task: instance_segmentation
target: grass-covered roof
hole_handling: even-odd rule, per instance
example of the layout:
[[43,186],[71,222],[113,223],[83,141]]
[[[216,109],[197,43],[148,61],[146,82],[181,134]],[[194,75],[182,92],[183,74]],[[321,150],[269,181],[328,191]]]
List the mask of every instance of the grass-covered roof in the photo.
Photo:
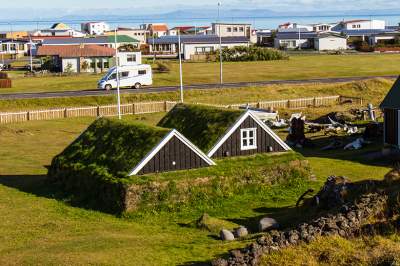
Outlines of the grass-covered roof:
[[243,111],[235,110],[230,110],[212,107],[197,105],[178,104],[159,122],[158,126],[166,128],[173,128],[177,130],[181,133],[198,147],[204,151],[207,151],[211,149],[217,141],[234,122],[239,118]]
[[100,118],[94,122],[71,144],[60,154],[56,156],[52,163],[52,168],[70,169],[83,168],[87,167],[101,169],[106,171],[113,176],[123,177],[144,158],[146,154],[152,150],[166,135],[171,130],[146,125],[135,122],[122,120],[104,118]]

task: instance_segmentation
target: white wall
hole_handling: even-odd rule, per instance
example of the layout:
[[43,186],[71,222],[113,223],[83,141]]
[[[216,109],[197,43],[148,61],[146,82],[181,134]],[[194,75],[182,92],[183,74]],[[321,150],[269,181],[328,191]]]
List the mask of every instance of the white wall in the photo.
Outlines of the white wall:
[[212,27],[214,34],[219,36],[220,35],[223,37],[240,37],[242,36],[250,38],[251,32],[251,25],[245,24],[216,24],[214,23]]
[[[119,64],[120,66],[137,65],[142,63],[142,57],[141,52],[119,52],[118,55],[119,60]],[[130,62],[128,61],[128,57],[129,57],[131,56],[135,57],[136,60],[134,62]]]
[[347,40],[344,38],[331,37],[327,37],[325,38],[315,39],[315,49],[320,51],[325,50],[343,50],[347,49]]
[[62,60],[62,72],[66,72],[66,70],[68,66],[68,64],[71,64],[71,71],[74,72],[78,72],[79,60],[78,58],[65,58],[63,59]]
[[[219,44],[183,44],[183,56],[184,60],[190,60],[190,56],[196,54],[196,48],[205,47],[212,47],[214,51],[218,50],[219,48]],[[223,42],[222,47],[223,48],[230,48],[238,46],[248,46],[248,43],[236,43],[224,44]]]
[[385,21],[381,20],[372,20],[370,21],[366,21],[347,23],[346,25],[346,29],[349,30],[359,30],[378,29],[385,29]]
[[[290,49],[294,49],[299,47],[300,45],[301,47],[302,48],[308,48],[309,44],[307,39],[299,39],[301,40],[295,39],[287,39],[289,40],[279,39],[275,38],[274,43],[274,47],[278,49],[282,47],[285,47]],[[287,46],[286,47],[285,42],[289,42],[289,46]]]

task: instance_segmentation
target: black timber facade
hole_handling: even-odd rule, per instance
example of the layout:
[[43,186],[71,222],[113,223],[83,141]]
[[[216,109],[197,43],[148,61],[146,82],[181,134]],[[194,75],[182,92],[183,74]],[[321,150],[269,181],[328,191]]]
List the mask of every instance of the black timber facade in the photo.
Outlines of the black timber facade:
[[[216,151],[211,157],[214,158],[218,158],[236,156],[246,156],[255,154],[259,153],[276,152],[281,152],[286,151],[284,147],[279,143],[263,128],[249,115],[239,126],[224,142]],[[256,128],[256,144],[257,148],[255,149],[241,150],[241,129],[248,129],[250,128]]]
[[173,171],[180,170],[200,168],[209,166],[209,164],[189,147],[183,142],[174,135],[143,167],[138,173],[138,175],[153,173]]
[[398,135],[399,137],[399,122],[398,124],[399,118],[399,110],[397,109],[384,109],[384,140],[385,144],[394,145],[394,146],[398,146],[399,142]]

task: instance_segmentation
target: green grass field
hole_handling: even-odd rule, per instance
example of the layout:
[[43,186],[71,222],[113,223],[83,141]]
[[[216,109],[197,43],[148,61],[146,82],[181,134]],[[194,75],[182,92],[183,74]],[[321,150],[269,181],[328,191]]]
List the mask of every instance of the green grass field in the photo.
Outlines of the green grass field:
[[[119,265],[180,265],[206,261],[222,254],[230,249],[246,245],[249,241],[226,243],[217,240],[208,232],[185,226],[199,217],[205,211],[214,217],[225,219],[240,224],[246,224],[265,215],[280,217],[289,223],[291,218],[300,215],[293,207],[299,195],[309,187],[318,189],[329,174],[344,174],[354,180],[369,178],[380,178],[391,169],[386,165],[376,166],[365,160],[359,160],[362,151],[357,153],[340,151],[327,154],[315,153],[310,150],[303,152],[318,180],[290,187],[274,186],[267,195],[256,195],[232,196],[214,206],[205,207],[201,210],[186,210],[174,213],[167,212],[143,213],[123,218],[72,206],[56,187],[49,185],[44,181],[47,170],[45,166],[49,165],[52,157],[63,150],[93,119],[81,118],[49,121],[38,121],[0,126],[0,214],[0,265],[14,264],[67,265],[108,264]],[[164,115],[160,114],[137,116],[132,118],[153,125]]]
[[[346,77],[380,75],[396,75],[400,73],[400,67],[398,63],[400,55],[394,54],[358,54],[356,55],[302,55],[292,56],[290,60],[276,61],[252,62],[230,62],[224,63],[224,81],[229,82],[270,80],[301,79],[335,77]],[[0,93],[36,92],[49,91],[61,91],[74,90],[95,89],[98,81],[101,75],[93,75],[85,74],[77,76],[63,77],[23,77],[23,73],[10,73],[13,80],[13,88],[9,89],[1,89]],[[208,83],[219,83],[219,63],[190,63],[188,62],[183,65],[184,84]],[[171,62],[171,71],[168,73],[154,73],[154,85],[158,86],[179,84],[179,70],[177,62]]]

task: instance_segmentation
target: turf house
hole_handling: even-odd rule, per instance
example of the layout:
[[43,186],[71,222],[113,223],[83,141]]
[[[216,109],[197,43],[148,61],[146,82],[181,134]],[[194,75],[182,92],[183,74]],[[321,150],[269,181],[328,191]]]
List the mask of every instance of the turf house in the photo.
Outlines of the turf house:
[[136,122],[120,121],[116,119],[112,119],[100,118],[93,123],[72,143],[60,154],[53,159],[49,174],[54,177],[65,177],[69,175],[76,175],[80,172],[91,173],[95,174],[99,172],[116,177],[124,177],[128,176],[196,168],[211,166],[214,162],[176,130],[167,129],[144,125]]
[[159,122],[158,126],[166,128],[175,128],[179,131],[203,151],[207,151],[207,155],[211,158],[218,158],[236,156],[244,156],[258,153],[275,152],[282,152],[291,150],[289,146],[281,139],[264,123],[259,119],[249,110],[230,110],[197,105],[188,105],[178,104]]

